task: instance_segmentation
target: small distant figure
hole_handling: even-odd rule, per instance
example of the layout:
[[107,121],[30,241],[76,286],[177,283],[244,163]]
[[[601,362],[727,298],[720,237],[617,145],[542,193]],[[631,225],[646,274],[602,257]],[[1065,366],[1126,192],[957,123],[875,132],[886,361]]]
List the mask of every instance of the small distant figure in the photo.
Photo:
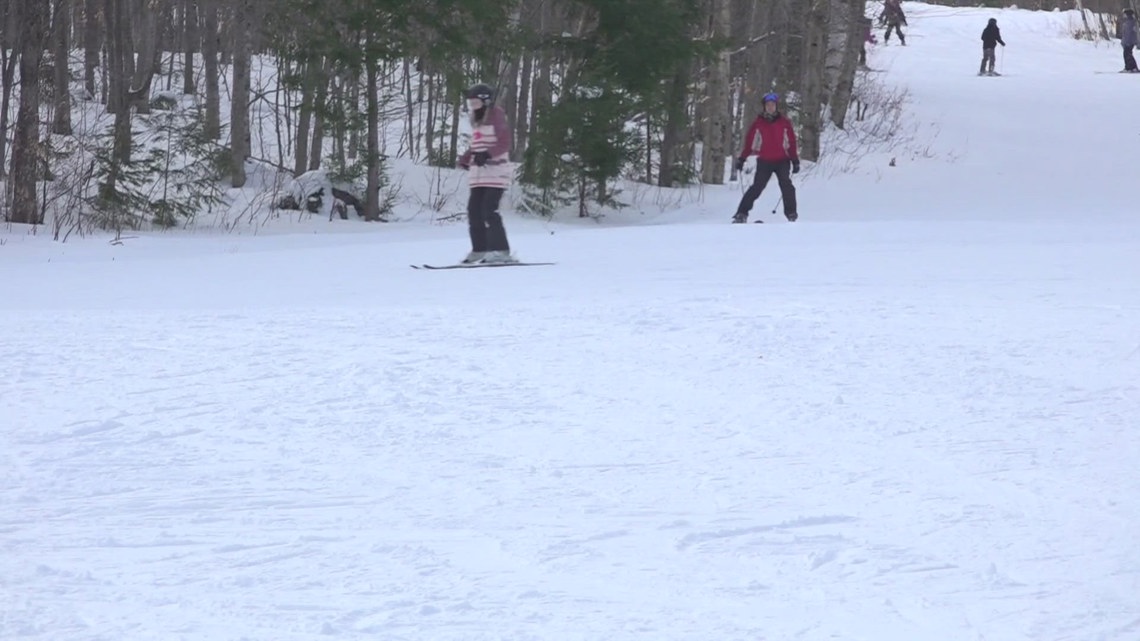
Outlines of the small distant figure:
[[907,25],[907,21],[901,5],[901,0],[885,0],[883,12],[880,15],[879,19],[880,25],[885,24],[887,27],[884,38],[884,44],[888,44],[892,31],[896,32],[902,45],[906,46],[905,37],[900,27]]
[[997,44],[1007,46],[1003,40],[995,18],[990,18],[981,35],[983,47],[983,56],[978,75],[998,75],[994,69],[996,58],[995,53]]
[[861,49],[859,63],[861,67],[866,68],[867,66],[867,44],[877,44],[877,39],[874,34],[869,20],[868,19],[865,37]]
[[1139,71],[1137,65],[1133,52],[1134,47],[1138,45],[1137,36],[1137,27],[1135,14],[1132,9],[1124,9],[1122,18],[1119,22],[1118,29],[1122,47],[1125,66],[1123,72],[1135,73]]

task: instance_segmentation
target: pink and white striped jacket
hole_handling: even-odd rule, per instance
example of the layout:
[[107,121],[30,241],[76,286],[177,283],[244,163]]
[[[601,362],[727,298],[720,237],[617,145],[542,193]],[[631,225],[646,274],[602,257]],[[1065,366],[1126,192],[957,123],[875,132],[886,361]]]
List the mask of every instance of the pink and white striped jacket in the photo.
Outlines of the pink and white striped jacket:
[[[490,105],[481,122],[472,122],[473,130],[470,147],[459,160],[459,166],[469,167],[469,187],[491,187],[504,189],[508,188],[513,177],[513,169],[509,159],[512,135],[505,112],[497,105]],[[485,151],[491,154],[485,165],[481,167],[472,164],[473,153]]]

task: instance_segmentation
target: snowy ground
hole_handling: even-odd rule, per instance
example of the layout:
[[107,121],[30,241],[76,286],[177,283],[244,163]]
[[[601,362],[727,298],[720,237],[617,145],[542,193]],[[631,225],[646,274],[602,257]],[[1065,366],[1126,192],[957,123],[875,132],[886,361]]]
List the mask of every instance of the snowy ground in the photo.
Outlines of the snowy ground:
[[[802,219],[792,226],[769,214],[776,196],[767,193],[753,212],[771,224],[727,226],[739,188],[706,188],[704,201],[638,225],[546,224],[512,216],[507,226],[522,258],[559,261],[559,266],[437,273],[408,270],[410,262],[446,262],[467,249],[462,227],[411,223],[355,227],[355,233],[173,234],[56,243],[10,231],[1,237],[0,343],[0,638],[45,641],[308,641],[320,639],[572,640],[1133,641],[1140,637],[1140,472],[1140,232],[1133,184],[1135,78],[1091,73],[1118,68],[1119,50],[1066,39],[1066,15],[910,6],[909,46],[873,49],[871,64],[911,91],[915,116],[938,124],[938,155],[824,180],[820,170],[800,181]],[[977,78],[977,36],[990,14],[998,17],[1008,44],[1004,78]]]

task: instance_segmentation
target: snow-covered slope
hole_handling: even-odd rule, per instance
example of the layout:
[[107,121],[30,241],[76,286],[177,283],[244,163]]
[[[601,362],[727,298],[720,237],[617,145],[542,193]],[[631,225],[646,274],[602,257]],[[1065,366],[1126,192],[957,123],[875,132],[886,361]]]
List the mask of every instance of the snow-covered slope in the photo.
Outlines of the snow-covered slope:
[[[867,641],[1128,641],[1139,637],[1140,409],[1140,230],[1132,203],[1135,78],[1092,73],[1117,68],[1118,50],[1070,39],[1065,14],[947,9],[908,3],[910,46],[871,49],[880,80],[910,90],[915,141],[932,140],[929,158],[877,152],[854,174],[819,166],[800,174],[801,220],[793,226],[769,214],[777,194],[766,193],[753,212],[770,224],[728,226],[739,187],[705,188],[702,199],[673,212],[645,214],[645,224],[543,223],[512,215],[507,227],[522,258],[558,261],[558,266],[448,272],[413,272],[408,262],[444,262],[466,252],[465,230],[454,224],[333,225],[339,233],[299,233],[284,226],[251,234],[155,234],[125,240],[75,239],[63,245],[9,231],[0,253],[0,587],[0,638],[42,641],[212,641],[629,639]],[[988,16],[998,16],[1007,43],[1001,78],[977,78],[978,35]]]

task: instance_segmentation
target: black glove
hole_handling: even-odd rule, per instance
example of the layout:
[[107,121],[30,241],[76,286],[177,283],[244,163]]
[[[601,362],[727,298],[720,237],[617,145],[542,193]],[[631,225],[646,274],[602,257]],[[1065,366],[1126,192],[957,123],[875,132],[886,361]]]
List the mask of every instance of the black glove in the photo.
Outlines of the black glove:
[[792,173],[795,174],[800,172],[800,163],[799,159],[792,159]]
[[735,170],[739,172],[743,170],[747,157],[745,156],[740,156],[736,161],[734,165]]
[[490,157],[489,152],[484,151],[480,151],[474,153],[472,157],[473,164],[480,167],[484,166]]

